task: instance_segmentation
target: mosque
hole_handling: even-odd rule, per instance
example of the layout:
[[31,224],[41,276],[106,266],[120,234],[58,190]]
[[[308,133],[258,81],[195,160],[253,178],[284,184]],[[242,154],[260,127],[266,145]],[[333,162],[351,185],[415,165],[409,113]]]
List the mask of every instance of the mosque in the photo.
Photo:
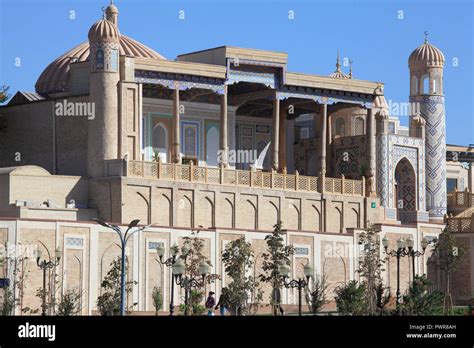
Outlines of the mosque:
[[[168,308],[170,295],[177,305],[181,300],[179,288],[170,294],[170,269],[157,263],[157,246],[164,245],[167,258],[171,246],[197,230],[205,242],[205,253],[220,278],[209,286],[218,294],[227,280],[220,255],[228,242],[244,236],[254,247],[257,273],[267,246],[264,239],[278,220],[282,221],[286,243],[296,246],[290,274],[296,278],[303,275],[303,265],[309,262],[318,274],[326,277],[331,291],[339,284],[358,278],[359,235],[371,222],[389,242],[389,249],[395,249],[399,238],[413,241],[415,250],[422,250],[422,240],[433,241],[447,225],[469,250],[474,250],[473,147],[446,145],[445,110],[443,85],[444,53],[427,39],[409,55],[409,124],[406,128],[390,111],[381,82],[358,79],[342,70],[338,54],[335,71],[329,75],[314,75],[287,71],[288,54],[280,52],[224,46],[186,53],[172,60],[120,32],[118,8],[111,2],[102,18],[91,26],[86,41],[64,53],[47,66],[36,81],[35,92],[18,91],[0,111],[0,242],[18,247],[6,257],[21,261],[24,278],[23,307],[41,307],[35,291],[42,286],[42,274],[35,262],[20,255],[32,245],[42,248],[44,256],[59,248],[61,259],[54,272],[60,276],[60,292],[74,287],[82,293],[82,314],[94,314],[101,283],[112,260],[121,254],[117,234],[92,220],[96,218],[125,227],[135,218],[148,227],[132,236],[126,250],[130,265],[127,278],[136,282],[129,300],[138,312],[154,311],[151,295],[154,286],[161,286],[164,293],[163,309]],[[429,263],[433,246],[429,243],[426,253],[413,262],[407,257],[400,260],[401,287],[403,292],[414,274],[426,274],[442,288],[443,274]],[[474,297],[474,252],[470,252],[453,279],[452,293],[457,304]],[[396,289],[397,261],[390,259],[383,274],[394,294]],[[281,295],[288,308],[297,304],[298,297],[295,289],[285,289]],[[12,270],[3,266],[3,277],[13,278]],[[264,302],[268,302],[269,287],[263,284]]]

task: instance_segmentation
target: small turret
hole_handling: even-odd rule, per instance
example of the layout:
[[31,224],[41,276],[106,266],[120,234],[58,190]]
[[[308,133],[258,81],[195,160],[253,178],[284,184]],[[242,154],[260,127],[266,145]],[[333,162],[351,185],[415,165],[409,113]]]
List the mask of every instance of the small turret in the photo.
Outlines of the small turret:
[[89,177],[102,177],[104,174],[104,160],[118,159],[118,85],[120,78],[119,67],[120,34],[118,29],[114,23],[106,19],[101,19],[92,25],[88,34],[90,49],[90,64],[91,68],[90,81],[90,102],[94,103],[96,113],[95,118],[89,121],[88,134],[88,156],[87,160],[88,170]]

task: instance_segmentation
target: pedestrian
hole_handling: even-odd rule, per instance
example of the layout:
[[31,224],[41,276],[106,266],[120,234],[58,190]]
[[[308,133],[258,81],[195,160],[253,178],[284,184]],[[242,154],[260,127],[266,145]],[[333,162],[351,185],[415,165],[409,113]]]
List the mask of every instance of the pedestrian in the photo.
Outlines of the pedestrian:
[[207,299],[205,305],[208,311],[207,315],[209,316],[213,316],[214,314],[214,306],[216,305],[214,295],[215,293],[211,291],[210,291]]
[[221,291],[221,295],[220,296],[217,304],[215,308],[216,310],[220,308],[220,314],[221,316],[225,316],[226,311],[229,305],[229,300],[228,289],[225,287],[223,287]]

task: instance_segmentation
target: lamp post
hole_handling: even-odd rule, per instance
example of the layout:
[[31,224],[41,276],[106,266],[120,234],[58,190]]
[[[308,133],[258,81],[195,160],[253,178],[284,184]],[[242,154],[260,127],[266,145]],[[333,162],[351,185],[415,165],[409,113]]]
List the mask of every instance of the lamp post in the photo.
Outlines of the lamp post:
[[406,243],[408,248],[408,254],[412,259],[412,278],[414,282],[414,280],[416,275],[415,268],[415,259],[416,257],[420,257],[425,254],[425,251],[429,243],[426,237],[421,240],[422,251],[415,251],[414,248],[414,242],[412,238],[407,239]]
[[406,242],[401,238],[397,240],[397,249],[392,250],[389,252],[387,251],[389,242],[388,238],[385,236],[382,240],[382,242],[385,252],[388,256],[397,258],[397,290],[396,294],[397,300],[397,311],[399,315],[401,308],[400,306],[402,301],[400,289],[400,258],[409,255],[406,251]]
[[62,252],[60,248],[57,248],[55,252],[55,257],[52,261],[50,257],[49,260],[45,259],[41,260],[42,253],[40,249],[37,248],[34,253],[35,255],[37,265],[43,272],[43,280],[42,303],[42,316],[46,316],[46,273],[48,269],[51,269],[59,265],[60,260]]
[[209,273],[210,266],[204,260],[199,266],[199,272],[202,277],[202,280],[184,275],[185,271],[185,265],[181,259],[178,259],[172,266],[172,273],[175,281],[178,286],[185,289],[185,316],[187,316],[189,312],[188,309],[188,301],[189,291],[194,287],[198,287],[203,286],[206,277]]
[[[175,244],[170,248],[171,257],[165,260],[163,260],[165,252],[165,248],[163,244],[159,244],[156,250],[159,257],[159,261],[161,265],[165,265],[167,267],[172,267],[176,262],[176,257],[178,253],[179,249],[177,245]],[[171,287],[170,298],[169,311],[169,315],[172,316],[174,312],[174,305],[173,301],[174,289],[174,285],[173,274],[171,274]],[[162,278],[163,276],[165,274],[162,274]]]
[[112,225],[102,220],[94,218],[93,220],[102,226],[111,229],[118,234],[121,244],[121,282],[120,313],[123,317],[125,314],[125,255],[126,245],[129,239],[133,234],[146,228],[152,226],[152,225],[143,226],[138,228],[134,231],[130,233],[130,230],[137,226],[140,221],[137,219],[130,222],[124,235],[118,225]]
[[283,279],[283,283],[286,288],[298,288],[298,313],[300,317],[302,314],[302,291],[309,283],[310,279],[313,274],[313,269],[309,262],[304,266],[304,274],[306,279],[297,278],[299,279],[293,279],[288,282],[287,280],[289,276],[290,270],[289,266],[285,264],[285,265],[280,266],[279,271]]

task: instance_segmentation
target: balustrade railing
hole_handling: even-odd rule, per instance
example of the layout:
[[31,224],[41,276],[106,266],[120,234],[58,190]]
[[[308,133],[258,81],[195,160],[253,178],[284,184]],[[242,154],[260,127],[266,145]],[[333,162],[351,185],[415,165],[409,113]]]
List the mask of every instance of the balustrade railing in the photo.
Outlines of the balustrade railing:
[[200,183],[230,185],[274,189],[298,191],[321,192],[324,187],[324,193],[365,196],[365,179],[359,180],[352,180],[343,178],[335,178],[306,176],[297,174],[286,174],[274,172],[267,172],[196,166],[192,164],[187,165],[157,162],[137,161],[127,161],[127,175],[134,177],[155,178],[164,180],[181,181],[186,181]]
[[455,233],[474,233],[474,214],[469,217],[449,217],[447,220],[447,227],[450,232]]
[[465,208],[474,207],[474,194],[472,193],[466,188],[464,191],[453,191],[447,194],[447,200],[449,209],[450,208],[460,209]]

